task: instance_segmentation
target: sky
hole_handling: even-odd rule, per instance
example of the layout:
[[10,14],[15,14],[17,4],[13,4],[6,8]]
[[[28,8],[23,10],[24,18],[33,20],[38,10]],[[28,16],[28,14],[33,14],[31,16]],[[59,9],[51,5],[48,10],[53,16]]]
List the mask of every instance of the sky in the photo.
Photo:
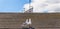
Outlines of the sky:
[[0,12],[23,12],[24,11],[23,8],[24,4],[29,3],[29,0],[0,0]]
[[51,13],[60,12],[60,0],[32,0],[30,4],[28,3],[24,5],[25,11],[29,10],[29,5],[33,7],[33,12],[36,13],[45,13],[46,12]]

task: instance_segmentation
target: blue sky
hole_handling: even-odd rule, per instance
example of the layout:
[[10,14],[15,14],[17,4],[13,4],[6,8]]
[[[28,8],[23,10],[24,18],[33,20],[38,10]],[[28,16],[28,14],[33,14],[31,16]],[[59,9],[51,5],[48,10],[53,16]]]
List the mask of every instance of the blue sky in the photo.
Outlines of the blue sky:
[[23,10],[23,8],[24,4],[29,3],[29,0],[0,0],[0,12],[22,12]]

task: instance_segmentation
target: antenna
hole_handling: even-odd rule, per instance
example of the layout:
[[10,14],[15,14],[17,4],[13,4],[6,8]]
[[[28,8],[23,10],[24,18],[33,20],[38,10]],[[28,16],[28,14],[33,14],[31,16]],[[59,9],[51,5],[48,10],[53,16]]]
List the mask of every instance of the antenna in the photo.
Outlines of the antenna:
[[31,0],[29,0],[29,9],[32,14],[33,10],[33,6],[31,6],[31,2],[30,4]]

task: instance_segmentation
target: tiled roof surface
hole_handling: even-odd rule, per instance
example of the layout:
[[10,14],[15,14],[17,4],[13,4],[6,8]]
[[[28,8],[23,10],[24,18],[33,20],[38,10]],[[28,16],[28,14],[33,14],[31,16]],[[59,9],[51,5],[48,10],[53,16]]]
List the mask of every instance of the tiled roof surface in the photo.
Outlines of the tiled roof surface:
[[32,19],[32,26],[36,28],[46,28],[44,27],[49,28],[59,28],[60,26],[60,14],[58,13],[49,13],[51,14],[45,13],[0,13],[0,28],[20,28],[22,23],[27,19],[30,18]]

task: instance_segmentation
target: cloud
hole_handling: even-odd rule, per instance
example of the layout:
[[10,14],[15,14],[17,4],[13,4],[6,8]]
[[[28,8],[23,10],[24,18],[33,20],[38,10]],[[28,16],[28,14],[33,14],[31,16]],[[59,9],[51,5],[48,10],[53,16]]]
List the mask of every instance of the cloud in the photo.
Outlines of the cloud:
[[47,0],[48,3],[60,3],[60,0]]
[[[33,6],[34,10],[33,8],[33,12],[36,12],[34,13],[39,12],[37,13],[42,12],[40,13],[45,12],[56,12],[58,9],[60,11],[59,7],[60,9],[60,0],[32,0],[32,3],[31,1],[30,5]],[[29,9],[29,5],[30,4],[25,4],[26,8],[25,6],[26,9],[24,10],[28,10]]]
[[25,10],[23,11],[27,11],[29,8],[29,4],[25,4],[24,7]]

